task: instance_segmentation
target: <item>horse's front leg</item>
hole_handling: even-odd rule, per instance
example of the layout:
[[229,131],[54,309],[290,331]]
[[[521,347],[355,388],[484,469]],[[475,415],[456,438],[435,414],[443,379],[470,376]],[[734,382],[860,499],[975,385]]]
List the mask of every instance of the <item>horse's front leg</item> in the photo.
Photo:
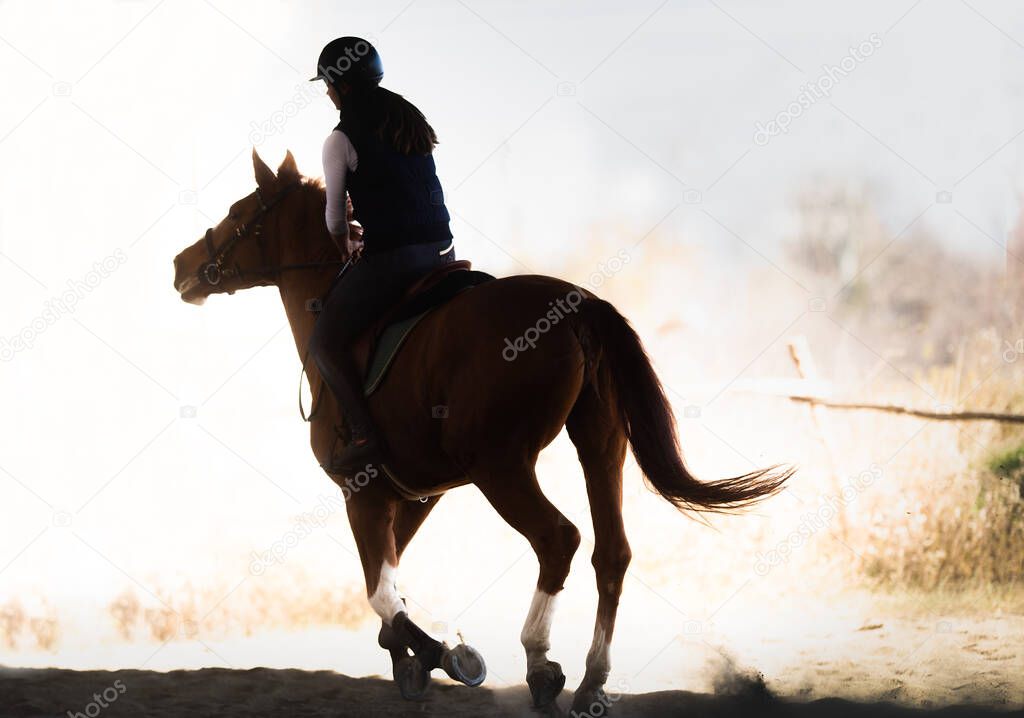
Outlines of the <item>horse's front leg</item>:
[[409,656],[407,649],[424,647],[410,645],[407,634],[405,605],[398,592],[396,581],[399,555],[394,529],[400,501],[393,493],[373,482],[351,494],[346,504],[350,525],[362,564],[369,603],[383,623],[378,643],[391,652],[395,679],[405,697],[414,698],[422,694],[429,684],[429,671],[415,655]]
[[[397,557],[400,561],[404,551],[440,498],[440,494],[423,501],[403,501],[398,503],[393,526]],[[380,646],[389,651],[392,659],[393,671],[397,673],[399,661],[409,655],[409,650],[402,640],[389,625],[382,620],[382,625],[378,640]]]
[[487,674],[484,663],[478,654],[467,646],[461,645],[451,649],[428,635],[410,619],[396,585],[399,557],[409,539],[404,537],[421,523],[428,510],[416,517],[415,511],[400,508],[403,502],[392,492],[370,485],[349,496],[347,511],[363,567],[369,601],[371,606],[381,619],[382,627],[378,642],[391,653],[395,679],[404,697],[414,699],[422,696],[428,687],[430,671],[441,666],[451,678],[472,686],[479,685]]
[[[393,527],[396,555],[399,561],[404,551],[428,515],[438,502],[440,496],[435,496],[423,501],[402,501],[397,504]],[[409,648],[403,635],[382,619],[382,624],[378,639],[379,646],[389,651],[392,661],[393,673],[397,680],[403,665],[403,659],[410,657]]]

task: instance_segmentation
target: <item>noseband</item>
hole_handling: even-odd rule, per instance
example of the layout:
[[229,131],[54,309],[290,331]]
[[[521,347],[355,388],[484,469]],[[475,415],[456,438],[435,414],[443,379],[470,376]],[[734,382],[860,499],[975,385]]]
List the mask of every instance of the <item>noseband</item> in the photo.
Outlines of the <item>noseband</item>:
[[227,265],[231,254],[239,242],[247,237],[252,236],[259,243],[261,258],[265,256],[265,250],[260,237],[263,220],[272,208],[279,203],[292,191],[298,187],[300,183],[294,183],[287,186],[269,201],[265,201],[259,187],[254,192],[259,205],[259,210],[253,219],[236,227],[233,233],[219,248],[214,245],[212,227],[207,229],[204,240],[209,257],[208,262],[199,268],[197,275],[200,282],[212,287],[220,285],[223,280],[235,277],[243,277],[246,273],[252,275],[277,275],[286,270],[304,269],[343,264],[342,260],[333,260],[285,265],[267,266],[244,270],[237,264]]

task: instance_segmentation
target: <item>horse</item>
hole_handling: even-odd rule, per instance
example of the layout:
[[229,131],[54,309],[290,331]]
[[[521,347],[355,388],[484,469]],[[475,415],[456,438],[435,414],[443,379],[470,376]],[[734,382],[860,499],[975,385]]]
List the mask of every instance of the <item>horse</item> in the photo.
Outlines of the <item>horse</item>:
[[[356,476],[330,475],[346,497],[346,510],[362,565],[369,604],[381,620],[380,645],[391,653],[395,679],[406,698],[418,698],[429,684],[429,672],[440,665],[462,683],[477,685],[486,671],[481,657],[468,648],[448,649],[410,621],[395,581],[402,553],[445,491],[473,483],[499,515],[531,544],[539,564],[539,575],[520,639],[526,654],[526,678],[535,708],[553,710],[566,679],[559,664],[547,657],[555,604],[581,539],[578,529],[543,495],[534,469],[539,454],[565,427],[582,465],[594,528],[593,564],[599,597],[593,640],[586,657],[585,674],[573,697],[572,710],[584,714],[595,704],[610,705],[603,689],[610,670],[609,652],[623,580],[632,556],[621,513],[623,464],[629,446],[650,488],[684,512],[728,512],[778,493],[795,469],[776,466],[706,483],[691,475],[681,456],[672,409],[638,335],[616,308],[586,289],[550,276],[524,275],[496,279],[463,292],[426,315],[407,337],[384,382],[369,399],[371,414],[388,443],[388,469],[400,485],[370,464]],[[329,289],[343,262],[324,224],[325,194],[321,181],[301,176],[289,151],[276,173],[252,150],[256,189],[230,206],[227,216],[174,258],[174,286],[185,303],[202,304],[209,295],[277,285],[302,364],[317,315],[311,310]],[[308,376],[313,399],[310,436],[313,453],[322,466],[329,466],[342,418],[330,392],[311,365]]]

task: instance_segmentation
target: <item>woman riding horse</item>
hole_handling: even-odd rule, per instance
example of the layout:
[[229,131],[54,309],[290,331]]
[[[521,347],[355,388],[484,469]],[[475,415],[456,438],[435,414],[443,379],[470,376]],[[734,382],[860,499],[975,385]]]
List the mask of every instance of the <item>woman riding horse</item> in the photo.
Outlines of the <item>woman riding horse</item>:
[[[227,216],[174,258],[174,285],[184,301],[199,304],[212,294],[277,285],[300,355],[308,347],[335,397],[310,416],[312,452],[339,486],[347,486],[346,511],[360,557],[369,604],[382,621],[378,643],[390,653],[394,677],[404,697],[422,697],[436,667],[466,685],[479,685],[487,674],[482,658],[464,643],[450,648],[412,622],[396,582],[402,554],[444,492],[473,483],[498,514],[530,543],[540,570],[520,639],[526,654],[526,682],[537,710],[555,710],[566,679],[560,665],[548,657],[554,612],[582,534],[544,494],[535,471],[539,453],[565,429],[582,465],[593,528],[593,563],[598,593],[593,639],[572,705],[575,714],[606,715],[611,701],[604,692],[619,601],[631,555],[622,514],[623,465],[628,447],[652,489],[683,511],[732,511],[779,492],[794,470],[774,467],[705,483],[690,473],[680,453],[672,406],[636,332],[614,306],[579,286],[552,277],[525,275],[500,278],[465,292],[426,315],[408,337],[369,405],[388,436],[388,480],[359,482],[357,472],[329,468],[342,463],[364,464],[380,450],[347,346],[416,277],[454,258],[446,211],[430,153],[437,139],[421,114],[401,98],[379,87],[381,63],[369,42],[344,37],[325,47],[318,74],[341,113],[341,122],[324,147],[326,187],[302,177],[290,152],[276,173],[253,152],[255,190],[233,204]],[[361,247],[346,232],[346,188],[365,233],[365,256],[328,291],[339,260],[334,244],[350,259]],[[334,456],[334,444],[344,416],[354,438],[339,462]],[[315,327],[307,309],[309,297],[330,295]],[[323,384],[310,376],[315,402]],[[446,408],[443,423],[432,411],[439,406]]]
[[[368,41],[355,37],[341,37],[326,45],[319,56],[317,74],[311,81],[325,81],[328,96],[340,112],[340,121],[323,146],[327,226],[344,259],[353,262],[326,298],[308,348],[323,378],[340,405],[349,430],[349,439],[342,452],[333,458],[327,471],[338,472],[381,461],[384,446],[372,423],[362,388],[362,380],[350,351],[352,343],[419,277],[456,258],[442,191],[431,153],[438,139],[422,113],[404,98],[378,85],[384,75],[380,55]],[[350,236],[346,199],[350,197],[353,214],[364,230],[361,238]]]

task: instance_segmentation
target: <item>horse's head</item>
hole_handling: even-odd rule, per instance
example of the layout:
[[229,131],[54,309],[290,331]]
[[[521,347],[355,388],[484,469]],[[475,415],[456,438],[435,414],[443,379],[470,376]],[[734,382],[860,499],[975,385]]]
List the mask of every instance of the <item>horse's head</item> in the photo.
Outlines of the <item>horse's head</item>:
[[276,174],[261,160],[254,148],[253,159],[257,189],[231,205],[226,217],[206,231],[205,235],[174,258],[175,273],[174,286],[184,301],[201,305],[211,293],[229,293],[250,287],[271,285],[275,283],[280,262],[280,237],[284,209],[280,204],[303,183],[293,156],[289,151]]

